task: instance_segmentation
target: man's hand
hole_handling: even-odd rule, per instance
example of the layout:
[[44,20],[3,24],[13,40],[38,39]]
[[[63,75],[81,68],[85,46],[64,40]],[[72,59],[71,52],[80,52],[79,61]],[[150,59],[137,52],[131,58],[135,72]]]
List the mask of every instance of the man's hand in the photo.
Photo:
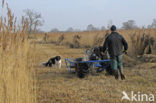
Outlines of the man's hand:
[[125,50],[122,52],[125,54],[127,54],[127,51]]

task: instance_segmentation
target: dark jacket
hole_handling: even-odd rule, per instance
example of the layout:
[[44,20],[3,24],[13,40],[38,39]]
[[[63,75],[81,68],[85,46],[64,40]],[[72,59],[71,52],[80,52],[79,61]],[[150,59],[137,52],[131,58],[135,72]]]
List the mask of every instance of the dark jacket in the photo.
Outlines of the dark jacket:
[[114,56],[118,56],[122,54],[123,52],[123,45],[124,47],[125,52],[128,48],[128,45],[126,41],[122,36],[123,35],[121,35],[116,32],[112,32],[106,39],[103,46],[103,51],[104,51],[108,48],[109,55],[112,57]]

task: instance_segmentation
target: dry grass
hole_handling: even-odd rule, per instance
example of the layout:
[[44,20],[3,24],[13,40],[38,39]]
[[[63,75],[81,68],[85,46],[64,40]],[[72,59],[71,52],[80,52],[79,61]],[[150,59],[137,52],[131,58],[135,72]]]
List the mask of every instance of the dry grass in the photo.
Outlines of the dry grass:
[[[0,102],[3,103],[34,103],[36,102],[35,91],[34,87],[35,85],[33,76],[35,72],[34,73],[33,68],[35,57],[34,53],[35,52],[31,52],[31,48],[34,51],[34,47],[30,47],[30,45],[27,38],[28,38],[26,33],[25,33],[27,30],[27,23],[23,18],[22,23],[20,27],[19,25],[17,29],[16,21],[7,4],[7,17],[5,17],[1,16],[0,29]],[[4,0],[2,2],[2,9],[5,7],[4,2]]]
[[[81,39],[79,40],[80,44],[80,47],[84,48],[85,47],[89,47],[100,46],[100,45],[102,46],[105,39],[105,37],[107,33],[107,31],[95,31],[91,32],[82,32],[66,33],[56,33],[48,34],[48,40],[46,40],[50,43],[57,43],[62,34],[64,35],[64,39],[61,43],[61,45],[63,45],[69,47],[67,44],[74,44],[73,40],[75,35],[77,35],[81,36]],[[131,55],[139,55],[144,53],[142,52],[146,52],[148,46],[145,48],[144,47],[147,41],[149,40],[149,41],[153,39],[154,40],[156,41],[156,37],[155,34],[156,30],[154,29],[138,29],[134,30],[119,30],[118,32],[124,36],[128,43],[129,44],[129,48],[128,53]],[[156,43],[155,41],[153,46],[151,46],[151,47],[153,51],[152,51],[155,55],[156,53]],[[41,41],[44,37],[44,35],[40,34],[38,36],[38,40]],[[144,48],[145,50],[143,51]]]
[[[28,36],[26,33],[27,29],[27,23],[23,17],[22,24],[19,26],[16,25],[16,20],[7,5],[8,13],[8,18],[1,17],[0,26],[0,87],[0,103],[65,103],[121,103],[122,91],[126,91],[130,94],[130,91],[145,93],[153,93],[155,96],[156,90],[155,91],[156,83],[156,70],[155,72],[156,66],[155,59],[151,62],[152,58],[156,55],[145,55],[142,57],[147,59],[146,63],[132,58],[137,56],[136,52],[140,49],[134,49],[142,47],[141,39],[143,34],[149,35],[151,37],[155,38],[155,34],[156,30],[152,29],[142,30],[120,30],[119,32],[125,37],[129,44],[129,49],[128,54],[132,56],[124,55],[124,63],[125,67],[124,70],[126,77],[126,81],[116,80],[111,76],[105,76],[105,71],[97,76],[89,75],[84,79],[80,79],[76,77],[76,75],[68,73],[64,63],[64,59],[68,57],[69,58],[81,57],[84,56],[85,47],[99,46],[103,44],[103,40],[106,34],[106,31],[101,31],[70,33],[57,33],[45,35],[33,35]],[[57,56],[55,55],[61,55],[63,62],[63,66],[61,69],[51,68],[46,68],[39,66],[41,62],[46,61],[51,57]],[[82,38],[77,40],[82,48],[72,49],[66,46],[66,44],[73,44],[75,35],[78,35]],[[155,43],[152,47],[153,53],[156,52],[156,46]],[[4,0],[2,0],[2,6],[4,9],[5,5]],[[35,43],[34,39],[41,43],[33,44]],[[123,101],[123,103],[127,103],[129,101]],[[63,34],[63,38],[59,37]],[[55,45],[55,44],[59,43],[59,46]]]
[[[156,30],[152,29],[147,29],[145,30],[123,30],[117,31],[124,36],[127,41],[129,45],[128,55],[124,55],[124,66],[125,66],[124,70],[126,77],[125,81],[118,80],[117,82],[112,76],[105,76],[105,71],[97,76],[89,75],[85,79],[81,79],[77,78],[75,74],[71,74],[67,72],[64,61],[65,58],[72,58],[83,57],[85,53],[85,46],[91,47],[95,45],[102,45],[101,38],[105,38],[106,32],[104,31],[86,32],[72,33],[58,33],[48,34],[48,42],[50,43],[44,44],[37,44],[37,50],[38,60],[37,64],[47,60],[51,57],[59,55],[63,58],[63,65],[62,69],[50,68],[44,68],[39,66],[37,69],[37,77],[38,81],[37,86],[37,99],[39,103],[121,103],[122,93],[123,90],[130,94],[131,91],[145,93],[147,94],[152,92],[155,96],[156,90],[155,91],[156,81],[155,77],[156,73],[155,68],[156,70],[155,55],[149,55],[138,58],[136,58],[138,54],[135,54],[140,49],[145,42],[141,42],[144,33],[149,36],[155,38],[154,34],[155,34]],[[81,36],[80,43],[81,48],[77,49],[67,47],[65,44],[68,43],[73,43],[73,38],[76,34]],[[64,39],[59,46],[55,45],[58,39],[62,34],[64,35]],[[38,38],[37,36],[38,41],[42,41],[43,35],[39,33]],[[155,49],[155,44],[152,46],[153,54],[155,54],[156,47]],[[124,103],[128,103],[128,101],[122,101]],[[149,61],[144,62],[145,58]],[[132,40],[136,41],[133,44]],[[154,62],[149,62],[152,60]]]
[[[89,75],[84,79],[81,79],[77,78],[75,74],[69,74],[65,66],[64,59],[64,58],[68,57],[69,58],[82,57],[84,54],[84,49],[73,49],[67,48],[63,46],[56,46],[53,44],[44,44],[42,45],[38,44],[36,48],[38,52],[36,53],[41,56],[37,56],[37,65],[42,62],[48,60],[50,56],[51,57],[58,55],[62,56],[63,62],[63,66],[61,69],[53,68],[46,68],[38,66],[37,71],[37,77],[38,81],[37,86],[37,97],[38,103],[121,103],[122,91],[126,91],[129,95],[132,90],[137,93],[139,91],[142,93],[151,93],[155,94],[156,92],[155,88],[156,84],[156,78],[155,80],[156,73],[155,68],[156,70],[156,63],[144,63],[138,64],[135,66],[129,67],[125,67],[124,70],[126,76],[126,80],[124,81],[120,80],[116,81],[113,76],[105,76],[105,72],[102,73],[97,76]],[[136,63],[137,61],[125,55],[124,58],[126,59],[133,65],[132,63]],[[123,103],[128,103],[128,101],[123,101]]]

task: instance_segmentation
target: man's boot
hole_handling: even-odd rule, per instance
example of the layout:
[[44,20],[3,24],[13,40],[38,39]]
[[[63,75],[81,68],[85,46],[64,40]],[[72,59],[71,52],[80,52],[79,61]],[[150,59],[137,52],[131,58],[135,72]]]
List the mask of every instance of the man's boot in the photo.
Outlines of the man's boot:
[[125,78],[124,74],[121,74],[121,79],[124,80]]
[[114,72],[115,79],[118,80],[119,77],[118,72],[116,69]]
[[126,79],[125,78],[124,74],[123,73],[123,68],[119,68],[120,75],[122,80]]

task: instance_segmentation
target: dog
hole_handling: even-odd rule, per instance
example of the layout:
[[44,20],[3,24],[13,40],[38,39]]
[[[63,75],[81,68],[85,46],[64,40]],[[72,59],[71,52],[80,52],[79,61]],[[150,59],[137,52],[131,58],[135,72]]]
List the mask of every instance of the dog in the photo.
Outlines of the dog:
[[47,67],[55,67],[55,66],[60,69],[62,64],[61,57],[60,56],[56,56],[56,57],[51,58],[47,61],[49,62],[45,62],[41,64],[44,66]]

